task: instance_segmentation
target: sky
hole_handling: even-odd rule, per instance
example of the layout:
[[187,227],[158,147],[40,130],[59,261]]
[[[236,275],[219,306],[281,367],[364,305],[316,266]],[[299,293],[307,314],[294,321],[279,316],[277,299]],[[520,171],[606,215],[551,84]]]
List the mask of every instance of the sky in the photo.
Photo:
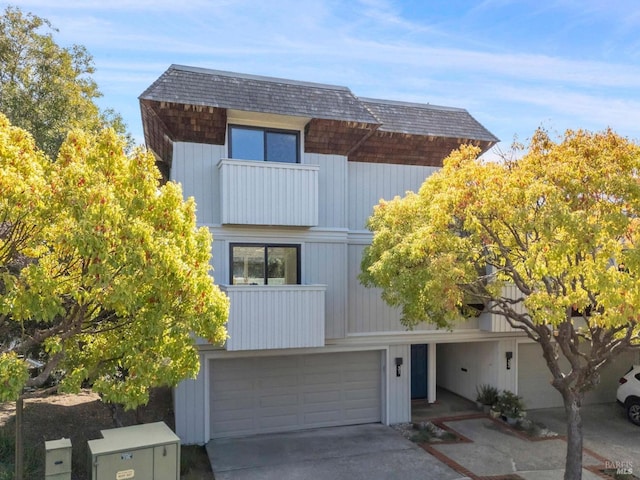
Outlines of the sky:
[[424,103],[464,108],[502,141],[488,155],[508,151],[514,139],[526,144],[538,126],[560,136],[566,129],[602,130],[609,128],[633,140],[640,140],[640,4],[637,0],[486,0],[482,1],[442,0],[407,1],[393,0],[188,0],[17,0],[0,6],[11,5],[49,20],[58,30],[53,37],[60,46],[83,45],[94,58],[96,81],[103,95],[97,103],[120,113],[137,143],[144,143],[138,96],[172,64],[177,64],[349,87],[356,96]]

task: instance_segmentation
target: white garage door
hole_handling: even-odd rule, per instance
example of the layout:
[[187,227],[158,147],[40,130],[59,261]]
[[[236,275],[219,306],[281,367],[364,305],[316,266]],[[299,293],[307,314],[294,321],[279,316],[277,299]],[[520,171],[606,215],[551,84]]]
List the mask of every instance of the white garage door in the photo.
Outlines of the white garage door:
[[542,355],[542,348],[537,344],[518,344],[518,394],[523,397],[527,409],[558,407],[563,406],[561,394],[550,384],[552,377],[550,372]]
[[379,351],[356,352],[233,359],[211,361],[210,397],[211,401],[210,424],[212,438],[294,430],[317,427],[381,422],[381,355]]
[[[522,396],[528,409],[559,407],[563,406],[562,398],[559,392],[550,384],[552,377],[550,372],[542,355],[542,350],[538,344],[518,344],[518,394]],[[586,395],[583,404],[605,403],[614,401],[619,378],[626,372],[636,359],[636,354],[631,352],[617,358],[601,372],[600,384]],[[563,371],[568,371],[566,360],[562,365]]]

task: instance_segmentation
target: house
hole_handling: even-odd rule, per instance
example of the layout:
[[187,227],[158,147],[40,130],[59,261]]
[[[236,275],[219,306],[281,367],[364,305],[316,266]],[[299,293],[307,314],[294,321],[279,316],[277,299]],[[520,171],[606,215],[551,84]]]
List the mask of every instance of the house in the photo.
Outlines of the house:
[[[486,151],[498,140],[464,109],[357,97],[349,88],[172,65],[139,97],[146,140],[165,178],[181,183],[185,196],[195,196],[199,224],[212,230],[214,279],[230,298],[229,339],[222,349],[203,342],[199,345],[201,368],[197,379],[182,382],[174,392],[176,430],[183,443],[204,443],[213,438],[372,422],[391,424],[410,421],[412,398],[435,401],[437,385],[474,400],[478,384],[487,383],[522,394],[530,408],[562,404],[559,395],[549,384],[549,376],[538,346],[510,328],[504,319],[486,313],[459,324],[453,331],[442,331],[426,324],[408,332],[399,322],[399,312],[382,302],[379,290],[365,288],[357,281],[362,253],[372,236],[364,226],[378,200],[418,190],[424,179],[440,167],[445,156],[462,144],[471,143]],[[602,387],[599,399],[616,391]]]

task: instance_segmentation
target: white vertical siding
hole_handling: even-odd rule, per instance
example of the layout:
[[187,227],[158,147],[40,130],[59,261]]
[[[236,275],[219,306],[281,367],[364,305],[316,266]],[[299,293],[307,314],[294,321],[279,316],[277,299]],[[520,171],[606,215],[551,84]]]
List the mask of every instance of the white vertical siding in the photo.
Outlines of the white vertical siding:
[[437,343],[429,343],[427,350],[427,396],[428,403],[434,403],[437,399],[436,400],[437,382]]
[[437,351],[437,381],[438,385],[470,400],[475,400],[477,394],[476,387],[481,384],[490,384],[500,388],[498,381],[498,370],[501,366],[498,356],[499,352],[498,342],[492,341],[488,342],[478,342],[447,344],[438,344]]
[[185,197],[194,197],[197,205],[197,216],[199,224],[210,224],[219,222],[218,195],[217,189],[218,181],[217,163],[224,154],[224,146],[177,142],[174,146],[172,166],[170,174],[170,179],[181,184]]
[[[501,390],[508,390],[513,392],[517,392],[517,342],[515,337],[505,338],[498,341],[498,347],[496,364],[497,366],[496,370],[497,380],[496,386]],[[506,352],[512,352],[513,357],[510,364],[511,368],[509,369],[506,368]]]
[[345,243],[322,243],[310,242],[305,244],[303,264],[304,262],[305,283],[327,285],[325,300],[325,335],[327,339],[334,339],[346,337],[347,277],[345,265],[347,256]]
[[216,284],[226,284],[230,282],[229,266],[230,254],[228,246],[228,242],[215,237],[212,246],[212,254],[211,263],[213,267],[213,272],[212,272]]
[[[520,330],[512,328],[504,316],[495,314],[484,313],[479,318],[479,328],[485,331],[492,332],[517,332]],[[515,285],[504,285],[502,294],[505,298],[516,299],[522,297],[522,294]],[[524,313],[526,310],[523,304],[521,303],[514,307],[517,313]]]
[[389,200],[397,195],[402,196],[409,190],[417,192],[426,178],[438,169],[434,167],[429,167],[406,165],[377,164],[360,162],[348,162],[348,227],[353,230],[365,230],[367,218],[373,213],[373,206],[377,205],[381,198]]
[[381,299],[380,290],[376,288],[365,288],[358,280],[361,259],[364,246],[360,245],[350,245],[348,249],[348,333],[359,333],[389,331],[403,331],[407,329],[399,323],[400,311],[390,307]]
[[[393,345],[388,348],[386,365],[387,367],[388,403],[387,410],[388,413],[387,424],[393,424],[402,423],[411,421],[411,362],[410,345]],[[403,363],[400,369],[400,377],[396,375],[395,358],[402,358]]]
[[226,346],[227,350],[250,350],[292,348],[324,346],[325,334],[325,285],[239,286],[222,285],[221,289],[229,296],[230,308],[227,330],[229,337]]
[[346,218],[347,206],[347,158],[343,156],[333,155],[311,154],[305,154],[304,159],[304,163],[311,164],[319,166],[319,174],[318,178],[319,188],[318,194],[319,198],[318,213],[319,214],[318,225],[322,227],[339,228],[345,228],[347,224]]
[[300,226],[314,226],[318,224],[318,165],[312,165],[234,160],[222,160],[219,164],[219,186],[221,197],[221,223],[226,224]]
[[174,400],[174,408],[176,433],[180,438],[182,444],[202,444],[209,440],[206,436],[205,427],[206,422],[205,415],[205,411],[208,410],[208,405],[205,405],[205,360],[201,355],[200,362],[200,371],[195,379],[187,379],[180,382],[173,392]]
[[[348,250],[348,333],[384,332],[397,332],[406,331],[407,327],[403,326],[400,321],[401,313],[400,309],[391,307],[384,302],[381,297],[381,290],[377,288],[366,288],[359,281],[360,266],[364,245],[349,245]],[[435,326],[428,324],[420,324],[413,328],[417,331],[434,330]],[[462,326],[471,328],[472,323],[461,323]]]
[[[398,165],[348,162],[348,216],[347,223],[350,230],[360,231],[365,229],[366,221],[381,198],[391,199],[397,195],[402,196],[408,191],[417,191],[428,176],[437,171],[437,167],[428,167],[408,165]],[[363,287],[358,280],[361,259],[364,246],[355,244],[348,247],[348,333],[395,332],[408,330],[399,321],[401,314],[399,309],[389,307],[381,298],[381,293],[379,289]],[[461,322],[458,328],[477,328],[477,319]],[[432,325],[420,324],[413,329],[420,331],[435,329]]]

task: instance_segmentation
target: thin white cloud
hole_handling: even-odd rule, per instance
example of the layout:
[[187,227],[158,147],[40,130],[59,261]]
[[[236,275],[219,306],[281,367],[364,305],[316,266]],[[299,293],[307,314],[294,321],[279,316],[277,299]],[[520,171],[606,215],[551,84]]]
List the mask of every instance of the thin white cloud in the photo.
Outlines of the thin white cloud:
[[191,0],[188,2],[177,2],[172,0],[61,0],[53,2],[50,0],[19,0],[18,7],[25,11],[29,9],[48,9],[53,8],[59,10],[90,11],[143,11],[166,12],[176,11],[195,10],[214,7],[221,8],[229,4],[238,3],[231,0]]
[[[581,119],[581,125],[589,124],[601,129],[610,127],[616,130],[622,130],[635,131],[640,138],[640,101],[636,99],[628,99],[603,95],[590,95],[586,93],[571,92],[560,89],[542,88],[526,89],[520,89],[505,85],[501,90],[502,95],[505,100],[544,109],[559,116]],[[574,124],[572,128],[578,128],[581,126]]]
[[202,42],[202,38],[177,39],[155,34],[127,34],[114,37],[112,32],[95,28],[92,44],[97,44],[99,34],[104,34],[102,43],[112,49],[123,49],[129,46],[148,55],[154,52],[185,54],[192,56],[210,56],[251,55],[263,58],[266,64],[270,62],[269,57],[285,56],[303,64],[307,61],[325,61],[333,63],[366,61],[382,65],[399,65],[428,70],[430,75],[437,74],[451,75],[460,72],[510,78],[527,82],[555,82],[563,85],[594,86],[620,88],[640,88],[640,66],[592,61],[583,61],[540,55],[486,52],[403,44],[381,43],[377,41],[366,41],[350,38],[334,39],[321,45],[312,39],[299,42],[293,42],[285,38],[272,37],[273,43],[266,44],[257,40],[235,45]]
[[[96,61],[96,78],[105,96],[103,103],[119,110],[138,109],[136,97],[172,63],[176,63],[349,86],[357,95],[442,104],[466,108],[495,134],[509,142],[514,133],[528,134],[543,121],[558,122],[558,126],[608,125],[640,137],[640,118],[633,112],[640,112],[640,60],[640,43],[633,27],[640,26],[640,5],[637,1],[603,2],[596,0],[487,0],[447,17],[428,14],[432,10],[447,10],[447,6],[428,5],[409,18],[406,4],[397,0],[316,1],[195,0],[183,3],[170,0],[58,0],[20,0],[20,8],[49,19],[61,31],[55,36],[65,44],[85,44]],[[559,18],[570,32],[590,24],[602,26],[593,32],[600,54],[554,43],[558,32],[545,32],[531,24],[528,35],[519,36],[519,27],[545,19]],[[499,13],[518,13],[507,37],[495,28]],[[139,130],[139,115],[127,122]],[[543,43],[554,46],[545,51],[538,47]],[[521,39],[519,44],[509,43],[510,38]]]
[[[239,38],[235,24],[222,24],[211,31],[193,31],[190,36],[171,36],[164,27],[153,31],[122,31],[120,25],[92,16],[81,16],[64,23],[64,39],[89,38],[89,47],[138,52],[148,57],[153,53],[209,57],[237,55],[252,55],[257,58],[262,57],[266,63],[279,56],[289,57],[303,65],[306,61],[339,63],[373,62],[379,65],[402,65],[419,69],[428,69],[431,73],[447,75],[459,72],[505,77],[526,82],[556,82],[563,85],[594,86],[621,88],[640,88],[640,66],[589,60],[576,60],[554,56],[524,53],[484,51],[436,46],[396,40],[392,35],[382,39],[366,38],[362,32],[333,33],[317,22],[297,37],[277,32],[269,32],[269,26],[260,29],[255,23],[250,23]],[[386,12],[386,2],[368,0],[368,7],[372,3],[381,8],[379,14]],[[268,37],[270,42],[265,42],[265,31]]]

